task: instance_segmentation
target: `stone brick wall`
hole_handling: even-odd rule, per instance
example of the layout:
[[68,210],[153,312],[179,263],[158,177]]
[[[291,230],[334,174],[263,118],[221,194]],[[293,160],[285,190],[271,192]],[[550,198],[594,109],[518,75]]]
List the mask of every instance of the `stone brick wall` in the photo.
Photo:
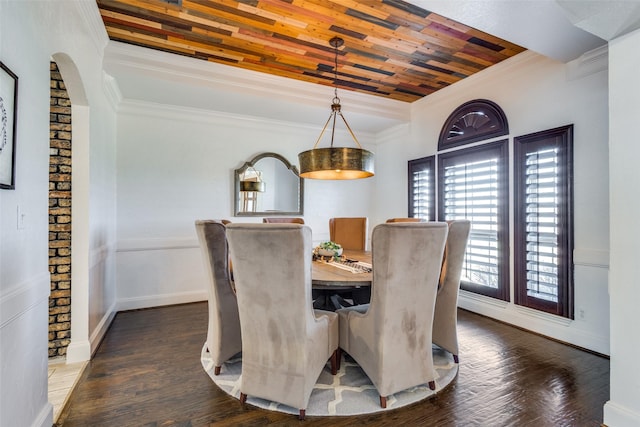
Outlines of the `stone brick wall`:
[[63,81],[55,62],[51,62],[50,67],[51,78],[50,95],[50,154],[49,177],[49,268],[51,275],[51,293],[49,301],[49,337],[48,354],[50,358],[65,356],[71,337],[71,151],[71,104]]

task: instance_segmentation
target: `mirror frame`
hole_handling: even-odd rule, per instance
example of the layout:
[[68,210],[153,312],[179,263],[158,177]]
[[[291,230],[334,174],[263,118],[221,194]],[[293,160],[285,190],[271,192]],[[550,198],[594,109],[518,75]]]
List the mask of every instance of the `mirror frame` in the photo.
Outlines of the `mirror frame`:
[[[246,162],[239,168],[234,170],[234,216],[274,216],[297,215],[303,215],[304,209],[304,179],[300,177],[297,167],[293,165],[285,158],[277,153],[267,152],[256,155],[250,160]],[[266,158],[274,158],[281,161],[299,180],[298,205],[298,211],[280,212],[275,213],[273,212],[260,211],[254,212],[243,212],[239,211],[240,193],[240,177],[248,168],[254,168],[256,163],[260,160]]]

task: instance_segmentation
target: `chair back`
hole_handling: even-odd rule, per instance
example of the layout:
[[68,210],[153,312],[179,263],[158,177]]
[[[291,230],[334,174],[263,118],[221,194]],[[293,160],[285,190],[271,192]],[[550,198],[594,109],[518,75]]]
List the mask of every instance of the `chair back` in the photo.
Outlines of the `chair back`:
[[449,230],[439,282],[439,288],[436,301],[433,330],[433,342],[453,354],[456,361],[459,354],[457,334],[457,306],[462,267],[471,226],[470,220],[455,220],[448,222]]
[[371,301],[365,314],[350,313],[348,309],[338,310],[340,317],[340,344],[358,363],[373,382],[380,395],[384,397],[405,389],[434,381],[436,377],[433,361],[431,335],[434,309],[439,275],[448,230],[445,222],[429,222],[425,223],[386,223],[375,226],[372,236],[373,276]]
[[351,250],[365,250],[367,241],[368,219],[365,217],[343,217],[339,218],[331,218],[329,222],[330,238],[331,242],[339,243],[344,249]]
[[391,218],[386,220],[386,223],[390,223],[407,222],[425,222],[425,220],[421,218],[416,218],[414,217],[410,218],[406,217],[408,218]]
[[[312,235],[310,227],[299,224],[265,224],[235,223],[229,225],[227,231],[231,256],[234,266],[235,283],[242,331],[243,351],[242,379],[240,388],[242,393],[283,403],[296,408],[305,408],[314,385],[329,356],[328,328],[325,323],[323,336],[313,313],[311,292],[312,268]],[[337,332],[334,345],[337,349]]]
[[196,220],[195,225],[204,265],[208,279],[208,321],[207,346],[215,366],[219,367],[226,361],[241,351],[241,335],[238,308],[236,297],[231,285],[229,265],[229,259],[226,235],[226,228],[222,221],[214,220]]
[[262,218],[262,222],[266,224],[304,224],[304,219],[300,218],[281,218],[274,217],[270,218]]
[[[404,341],[403,348],[417,344],[411,342],[411,334],[421,329],[430,334],[441,266],[447,234],[447,225],[441,221],[428,223],[407,223],[381,224],[375,227],[372,236],[372,255],[373,271],[372,294],[369,310],[376,322],[380,332],[385,338],[383,345],[391,352],[397,340]],[[423,350],[431,355],[430,340]],[[405,336],[396,336],[398,331],[405,331]],[[405,323],[409,320],[406,316],[411,317],[410,325]]]

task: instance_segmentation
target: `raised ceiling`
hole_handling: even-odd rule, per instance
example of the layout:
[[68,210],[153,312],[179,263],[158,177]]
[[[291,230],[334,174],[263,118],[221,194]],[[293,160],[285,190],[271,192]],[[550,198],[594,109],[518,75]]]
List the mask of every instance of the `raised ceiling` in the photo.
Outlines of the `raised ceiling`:
[[[338,87],[406,102],[412,102],[521,52],[526,49],[517,45],[400,0],[182,0],[180,5],[157,0],[97,0],[98,6],[110,39],[205,60],[314,83]],[[339,48],[337,81],[334,81],[334,49],[328,42],[334,35],[344,39],[344,45]]]

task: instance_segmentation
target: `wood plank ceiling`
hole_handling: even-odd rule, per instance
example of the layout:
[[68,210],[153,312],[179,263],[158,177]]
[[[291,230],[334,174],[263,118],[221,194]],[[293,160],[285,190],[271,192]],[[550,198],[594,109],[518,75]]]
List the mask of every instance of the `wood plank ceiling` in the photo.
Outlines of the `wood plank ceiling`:
[[[407,102],[412,102],[521,52],[524,48],[400,0],[168,0],[97,0],[98,6],[110,39],[242,68],[389,98]],[[334,35],[344,39],[344,45],[338,48],[337,79],[334,79],[335,49],[328,42]]]

